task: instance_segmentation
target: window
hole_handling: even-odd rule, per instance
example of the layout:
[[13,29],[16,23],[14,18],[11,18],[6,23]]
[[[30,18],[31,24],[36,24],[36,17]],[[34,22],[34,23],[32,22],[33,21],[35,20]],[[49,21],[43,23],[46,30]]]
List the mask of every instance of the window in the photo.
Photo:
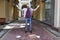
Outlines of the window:
[[46,22],[52,25],[54,24],[54,0],[46,0],[45,5],[45,22]]

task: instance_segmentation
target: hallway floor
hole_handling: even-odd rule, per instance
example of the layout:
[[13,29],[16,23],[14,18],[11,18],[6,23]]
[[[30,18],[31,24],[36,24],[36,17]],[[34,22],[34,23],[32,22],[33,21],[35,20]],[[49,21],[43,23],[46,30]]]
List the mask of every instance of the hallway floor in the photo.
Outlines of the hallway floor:
[[35,23],[33,23],[33,29],[32,33],[28,32],[26,33],[24,32],[24,28],[20,28],[12,29],[4,35],[1,39],[2,40],[60,40],[60,38],[56,37],[55,38],[55,34],[54,36],[53,34],[49,32],[41,26],[40,26]]

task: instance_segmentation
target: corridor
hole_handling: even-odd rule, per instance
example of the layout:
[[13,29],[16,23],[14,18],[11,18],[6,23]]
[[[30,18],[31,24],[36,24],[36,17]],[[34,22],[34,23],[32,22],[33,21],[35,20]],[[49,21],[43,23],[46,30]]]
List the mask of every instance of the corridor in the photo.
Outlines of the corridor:
[[[0,0],[0,40],[60,40],[60,0]],[[27,33],[26,34],[24,29],[26,24],[25,25],[25,21],[26,15],[27,13],[32,14],[28,17],[31,18],[32,18],[32,25],[33,29],[31,34],[29,31],[29,29]],[[36,11],[29,10],[28,12],[27,8],[28,6],[32,9],[34,10],[35,8]],[[28,28],[30,24],[28,22]]]

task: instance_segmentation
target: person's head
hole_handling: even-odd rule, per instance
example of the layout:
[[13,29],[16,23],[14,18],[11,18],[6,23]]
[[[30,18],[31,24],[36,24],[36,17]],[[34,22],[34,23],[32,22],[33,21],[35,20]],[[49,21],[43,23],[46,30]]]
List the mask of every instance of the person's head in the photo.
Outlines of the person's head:
[[27,3],[27,7],[31,8],[31,4],[29,3]]
[[23,5],[22,8],[23,10],[23,8],[27,8],[27,5]]

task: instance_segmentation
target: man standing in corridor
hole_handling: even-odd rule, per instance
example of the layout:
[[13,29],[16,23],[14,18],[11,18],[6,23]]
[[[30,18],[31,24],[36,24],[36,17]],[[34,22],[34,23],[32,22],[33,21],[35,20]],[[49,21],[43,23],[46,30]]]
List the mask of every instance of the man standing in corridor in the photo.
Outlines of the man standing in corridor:
[[25,18],[25,25],[26,23],[25,28],[25,34],[28,30],[27,22],[28,24],[28,21],[30,25],[29,30],[32,34],[32,17],[31,19],[32,15],[32,12],[37,10],[39,8],[39,4],[35,9],[32,9],[28,4],[27,7]]

